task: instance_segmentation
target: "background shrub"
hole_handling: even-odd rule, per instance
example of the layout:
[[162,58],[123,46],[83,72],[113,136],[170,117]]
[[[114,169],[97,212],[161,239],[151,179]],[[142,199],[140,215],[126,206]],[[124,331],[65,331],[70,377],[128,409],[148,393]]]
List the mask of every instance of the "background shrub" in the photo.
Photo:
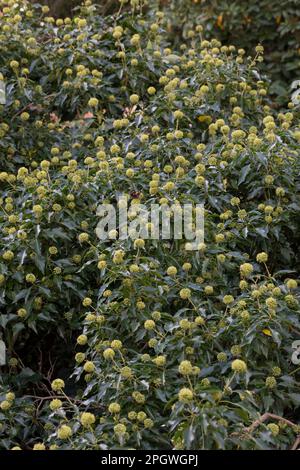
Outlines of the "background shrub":
[[179,32],[183,31],[184,37],[189,34],[189,29],[200,23],[209,37],[217,37],[223,42],[231,44],[244,48],[249,53],[253,53],[255,47],[259,42],[265,47],[266,55],[265,68],[272,78],[272,85],[271,92],[284,99],[287,95],[287,87],[295,77],[300,65],[300,31],[299,22],[300,12],[299,3],[295,0],[288,0],[282,8],[282,2],[266,0],[260,1],[237,1],[217,0],[191,1],[188,9],[186,3],[179,0],[175,0],[165,3],[170,19],[170,26],[174,31],[175,38]]
[[[299,77],[297,73],[300,67],[300,9],[298,0],[289,0],[285,2],[283,9],[281,0],[272,1],[268,0],[237,1],[219,0],[158,0],[149,2],[143,2],[144,10],[160,7],[168,17],[168,31],[172,41],[178,45],[182,37],[187,37],[196,25],[202,25],[207,38],[218,38],[225,44],[233,44],[240,48],[244,48],[248,54],[253,54],[256,45],[260,43],[265,47],[266,57],[264,68],[272,78],[271,93],[278,97],[281,103],[288,100],[289,87],[293,80]],[[79,5],[80,1],[73,1],[65,2],[58,0],[51,2],[44,0],[51,7],[51,11],[57,16],[70,14],[73,7]],[[105,14],[111,13],[119,9],[119,1],[98,1],[100,11]],[[123,2],[127,8],[129,2]]]

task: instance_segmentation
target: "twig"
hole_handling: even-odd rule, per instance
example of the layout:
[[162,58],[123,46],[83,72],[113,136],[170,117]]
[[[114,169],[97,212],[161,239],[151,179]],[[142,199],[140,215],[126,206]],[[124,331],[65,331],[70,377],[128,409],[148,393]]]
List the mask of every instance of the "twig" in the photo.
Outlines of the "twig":
[[300,435],[298,435],[295,442],[291,448],[291,450],[297,450],[300,444]]
[[[242,433],[235,433],[231,434],[234,435],[238,436],[240,434],[250,434],[259,426],[269,419],[276,420],[281,422],[293,428],[295,428],[296,424],[289,420],[280,416],[270,413],[265,413],[256,420],[248,427],[243,429]],[[296,439],[296,440],[291,448],[291,450],[297,450],[300,444],[300,435],[298,435]]]
[[[61,395],[55,395],[40,397],[42,396],[30,395],[25,395],[24,398],[30,398],[41,401],[57,399],[65,399],[65,396]],[[84,403],[78,400],[72,399],[72,401],[80,403]]]
[[[30,395],[26,395],[22,398],[26,399],[27,398],[33,399],[33,400],[42,402],[45,401],[57,399],[61,400],[65,400],[67,396],[63,395],[55,395],[40,397],[42,396]],[[69,401],[73,402],[73,403],[86,406],[84,402],[85,401],[74,399],[69,397]],[[101,405],[93,404],[92,407],[95,408],[103,409],[103,406]]]
[[244,430],[244,431],[248,433],[252,433],[258,426],[266,421],[266,420],[271,419],[275,420],[280,421],[288,425],[288,426],[295,427],[295,424],[287,419],[277,415],[269,413],[265,413],[259,418],[250,425],[252,426],[250,426]]

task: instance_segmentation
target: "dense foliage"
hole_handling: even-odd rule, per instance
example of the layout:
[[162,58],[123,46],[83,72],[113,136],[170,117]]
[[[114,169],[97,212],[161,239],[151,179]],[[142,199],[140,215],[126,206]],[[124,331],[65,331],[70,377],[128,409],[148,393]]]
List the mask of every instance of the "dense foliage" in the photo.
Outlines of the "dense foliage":
[[[289,0],[284,2],[284,7],[280,0],[175,0],[154,0],[141,2],[125,0],[123,4],[125,8],[137,4],[142,3],[144,11],[159,8],[164,11],[168,20],[167,31],[171,41],[178,46],[181,40],[194,34],[193,30],[196,25],[202,25],[206,39],[216,38],[226,45],[233,44],[239,48],[245,48],[247,53],[253,54],[257,44],[261,43],[265,49],[265,59],[264,68],[272,78],[271,92],[281,104],[288,99],[288,88],[286,84],[290,84],[300,69],[300,6],[298,0]],[[80,4],[80,0],[71,0],[67,2],[63,0],[44,0],[51,8],[52,12],[57,15],[70,15],[73,7]],[[120,2],[116,0],[98,0],[98,4],[102,13],[107,14],[119,9]]]
[[[169,35],[170,15],[151,8],[142,15],[138,6],[105,18],[89,1],[70,19],[52,19],[47,8],[23,1],[0,1],[0,69],[6,88],[6,103],[0,106],[0,228],[0,329],[7,352],[7,362],[1,367],[0,444],[1,449],[103,449],[107,448],[246,449],[286,449],[292,446],[299,431],[299,370],[292,360],[293,342],[299,338],[299,190],[299,104],[290,102],[287,109],[277,111],[268,93],[268,79],[261,74],[264,49],[259,44],[250,58],[242,48],[221,44],[217,38],[206,40],[201,23],[195,26],[177,46]],[[95,231],[98,221],[96,210],[101,201],[115,204],[119,194],[128,200],[131,221],[138,217],[137,204],[166,203],[174,216],[183,203],[205,203],[205,241],[195,251],[186,250],[185,240],[98,240]],[[267,412],[274,416],[257,422]]]
[[186,1],[178,0],[172,0],[166,3],[166,9],[169,20],[169,24],[174,33],[183,30],[183,37],[189,36],[193,27],[198,24],[202,24],[207,38],[217,38],[224,43],[233,44],[240,48],[244,48],[249,53],[253,53],[255,47],[259,42],[265,47],[265,62],[263,66],[272,78],[271,93],[282,101],[286,99],[288,90],[286,84],[291,82],[300,69],[300,5],[298,0],[288,0],[283,3],[279,0],[190,0],[190,5],[187,9]]

